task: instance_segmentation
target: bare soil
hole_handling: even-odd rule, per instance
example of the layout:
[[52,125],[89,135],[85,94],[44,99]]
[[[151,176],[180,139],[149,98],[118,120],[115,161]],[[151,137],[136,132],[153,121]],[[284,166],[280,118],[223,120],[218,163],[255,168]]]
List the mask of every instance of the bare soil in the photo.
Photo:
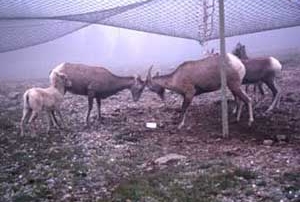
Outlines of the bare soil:
[[[295,59],[283,60],[284,69],[278,83],[282,90],[281,107],[268,114],[264,114],[272,99],[271,92],[265,87],[267,94],[264,99],[259,101],[255,109],[255,121],[251,128],[247,126],[248,114],[245,109],[241,121],[237,123],[234,115],[230,114],[230,137],[225,139],[221,137],[221,119],[220,92],[205,94],[196,97],[189,109],[185,127],[181,130],[176,129],[182,100],[180,96],[170,92],[166,93],[166,102],[161,101],[157,96],[146,89],[139,102],[134,103],[129,92],[125,91],[102,101],[102,121],[96,120],[96,105],[93,110],[90,128],[84,125],[87,106],[87,98],[67,93],[62,109],[68,129],[63,131],[54,128],[46,135],[46,119],[43,113],[36,121],[36,135],[27,130],[25,137],[19,136],[19,123],[22,113],[22,95],[25,90],[34,86],[48,86],[48,80],[1,81],[0,89],[0,201],[153,201],[300,201],[300,65]],[[174,160],[163,165],[157,165],[154,160],[171,153],[183,155],[187,158],[178,161]],[[156,122],[159,126],[155,129],[145,128],[146,122]],[[271,140],[267,144],[265,140]]]

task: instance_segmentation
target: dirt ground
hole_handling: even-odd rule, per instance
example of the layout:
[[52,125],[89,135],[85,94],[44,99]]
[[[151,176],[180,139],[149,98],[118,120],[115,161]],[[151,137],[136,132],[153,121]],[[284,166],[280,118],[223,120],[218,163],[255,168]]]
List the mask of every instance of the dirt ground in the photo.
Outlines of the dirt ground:
[[[22,111],[22,94],[27,88],[35,86],[48,86],[48,80],[12,81],[1,81],[0,89],[0,201],[125,201],[146,201],[150,202],[163,201],[179,202],[186,201],[281,201],[300,201],[300,62],[290,58],[281,62],[284,66],[281,78],[277,81],[282,90],[281,107],[268,114],[263,113],[271,102],[271,92],[265,88],[268,94],[257,103],[254,114],[255,121],[251,128],[247,126],[248,115],[245,109],[241,122],[237,123],[234,116],[230,113],[230,137],[226,139],[221,137],[221,119],[220,92],[204,94],[195,98],[189,109],[185,127],[181,130],[176,129],[182,100],[180,96],[170,92],[166,93],[166,102],[161,101],[157,96],[146,89],[138,103],[134,103],[129,92],[125,91],[102,101],[102,122],[96,121],[96,106],[94,105],[91,121],[91,125],[88,129],[84,124],[87,106],[87,98],[66,93],[62,111],[69,130],[61,131],[54,128],[47,135],[45,113],[38,118],[36,136],[27,130],[24,138],[19,136],[19,123]],[[178,160],[173,160],[159,164],[154,160],[169,154],[176,154],[185,156]],[[156,129],[145,128],[146,122],[155,122],[159,125]]]

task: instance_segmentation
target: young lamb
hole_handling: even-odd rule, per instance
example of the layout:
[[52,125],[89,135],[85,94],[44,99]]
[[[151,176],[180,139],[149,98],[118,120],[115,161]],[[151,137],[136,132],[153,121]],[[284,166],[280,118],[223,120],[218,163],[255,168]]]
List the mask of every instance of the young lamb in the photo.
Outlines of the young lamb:
[[47,112],[47,123],[48,121],[47,133],[49,133],[51,125],[51,121],[55,126],[58,126],[57,120],[54,115],[55,110],[60,117],[63,127],[65,127],[61,113],[59,108],[62,102],[65,91],[65,86],[71,87],[71,82],[66,75],[57,72],[53,72],[56,76],[49,88],[33,88],[29,89],[25,92],[23,96],[24,102],[23,114],[20,125],[21,131],[21,136],[25,135],[24,134],[24,124],[28,121],[31,126],[33,121],[37,118],[38,114],[43,110]]

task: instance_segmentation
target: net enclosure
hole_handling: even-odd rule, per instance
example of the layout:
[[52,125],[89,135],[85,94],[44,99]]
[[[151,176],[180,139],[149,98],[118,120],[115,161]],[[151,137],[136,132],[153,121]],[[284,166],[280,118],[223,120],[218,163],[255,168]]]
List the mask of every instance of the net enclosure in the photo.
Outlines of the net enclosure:
[[[125,28],[159,34],[196,40],[202,43],[219,37],[219,21],[218,0],[105,0],[54,0],[50,1],[38,0],[8,0],[6,1],[0,1],[0,52],[6,52],[50,41],[83,28],[92,24],[100,24]],[[300,26],[300,0],[225,0],[225,36],[232,36],[274,29],[296,26]]]

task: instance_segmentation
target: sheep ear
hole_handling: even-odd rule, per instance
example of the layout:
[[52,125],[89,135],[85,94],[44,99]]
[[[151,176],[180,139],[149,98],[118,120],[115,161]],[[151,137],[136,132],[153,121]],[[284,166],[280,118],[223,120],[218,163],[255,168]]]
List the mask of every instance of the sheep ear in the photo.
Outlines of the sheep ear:
[[68,78],[66,74],[56,72],[57,75],[65,81],[69,79]]

